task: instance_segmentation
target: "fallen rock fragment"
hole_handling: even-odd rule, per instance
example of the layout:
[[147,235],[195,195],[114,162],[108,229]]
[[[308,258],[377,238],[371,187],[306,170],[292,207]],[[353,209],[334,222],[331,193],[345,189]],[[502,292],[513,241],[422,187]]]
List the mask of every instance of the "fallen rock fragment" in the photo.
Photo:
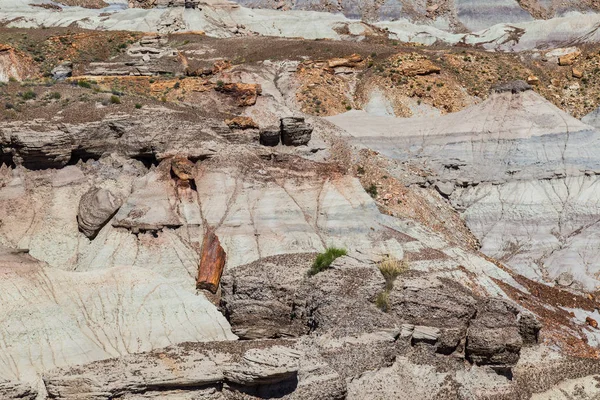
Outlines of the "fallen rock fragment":
[[363,57],[358,54],[354,54],[346,58],[338,58],[330,59],[327,63],[328,68],[333,69],[339,67],[343,67],[354,68],[363,61]]
[[581,50],[577,49],[576,50],[561,56],[558,58],[558,62],[560,66],[567,66],[572,65],[581,54]]
[[441,74],[441,68],[437,66],[429,60],[425,59],[417,62],[409,63],[402,64],[399,68],[400,72],[405,76],[409,77],[430,75],[433,74]]
[[202,248],[200,264],[198,269],[197,288],[208,290],[213,293],[216,293],[218,289],[226,260],[226,254],[220,243],[218,238],[213,231],[209,231],[205,235]]
[[56,80],[60,81],[72,76],[73,69],[73,63],[71,62],[63,62],[52,69],[51,73],[54,80]]
[[281,118],[280,127],[282,143],[287,146],[296,146],[307,145],[311,138],[313,127],[305,122],[304,117],[287,117],[285,118]]
[[596,320],[590,317],[586,317],[586,324],[594,328],[598,328],[598,324]]
[[440,330],[439,328],[424,326],[415,326],[412,333],[412,339],[414,343],[423,342],[434,344],[440,336]]
[[527,84],[532,85],[536,85],[536,86],[540,84],[540,81],[538,77],[533,75],[529,75],[527,79]]
[[84,194],[80,200],[77,218],[80,231],[86,236],[92,240],[102,228],[116,213],[122,205],[122,201],[110,191],[102,188],[94,187]]
[[260,144],[266,146],[272,147],[276,146],[280,143],[281,135],[279,127],[271,127],[269,128],[265,128],[260,131]]
[[169,171],[170,164],[163,166],[162,162],[158,167],[166,171],[158,171],[152,172],[134,182],[133,188],[132,192],[117,213],[112,223],[113,227],[125,228],[136,234],[140,232],[147,231],[155,232],[168,228],[176,228],[182,226],[182,221],[173,206],[172,198],[175,194],[171,182],[164,177]]
[[557,276],[556,280],[556,284],[560,286],[567,287],[571,286],[572,285],[574,281],[574,277],[572,273],[568,272],[563,272]]
[[578,79],[581,79],[583,76],[583,71],[579,69],[574,67],[573,69],[572,67],[572,76]]
[[247,265],[239,266],[225,273],[222,280],[221,308],[232,326],[233,332],[242,339],[256,339],[290,337],[297,337],[308,333],[309,329],[304,317],[296,310],[295,301],[299,289],[306,276],[306,270],[312,263],[315,256],[308,254],[291,257],[281,256],[276,256],[265,258]]
[[174,175],[180,179],[185,181],[189,181],[194,179],[194,172],[195,164],[186,157],[182,156],[177,156],[172,159],[171,165],[171,169]]

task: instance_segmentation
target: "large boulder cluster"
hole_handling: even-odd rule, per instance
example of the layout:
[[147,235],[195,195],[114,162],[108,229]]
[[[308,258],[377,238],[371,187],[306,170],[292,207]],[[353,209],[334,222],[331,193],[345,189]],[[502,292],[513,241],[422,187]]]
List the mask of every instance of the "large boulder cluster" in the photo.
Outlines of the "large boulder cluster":
[[[224,278],[222,307],[232,326],[233,332],[245,339],[274,338],[306,335],[311,332],[333,338],[359,337],[402,328],[396,334],[402,350],[393,350],[386,341],[371,340],[367,346],[359,341],[347,347],[335,357],[331,354],[332,366],[340,371],[372,368],[376,358],[380,367],[396,354],[411,352],[413,348],[425,348],[433,354],[452,355],[477,365],[486,365],[499,372],[505,372],[517,363],[523,346],[536,344],[541,325],[532,313],[518,308],[508,300],[497,298],[481,298],[453,281],[423,273],[411,272],[396,281],[389,293],[389,305],[386,313],[378,307],[376,299],[385,289],[386,282],[376,265],[345,256],[333,262],[332,268],[311,277],[307,276],[311,255],[296,258],[296,263],[289,262],[289,256],[262,260],[229,271]],[[354,357],[353,366],[342,360]]]

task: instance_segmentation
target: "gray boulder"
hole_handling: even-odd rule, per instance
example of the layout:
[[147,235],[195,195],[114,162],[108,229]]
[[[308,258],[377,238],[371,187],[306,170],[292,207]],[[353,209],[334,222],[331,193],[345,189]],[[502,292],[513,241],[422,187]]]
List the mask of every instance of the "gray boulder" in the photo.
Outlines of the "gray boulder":
[[567,287],[571,286],[574,282],[574,277],[572,273],[570,272],[563,272],[557,276],[556,281],[557,285],[565,287]]
[[80,200],[78,214],[77,218],[80,231],[89,238],[93,239],[107,222],[112,218],[122,205],[122,201],[111,192],[106,189],[95,187],[84,194]]
[[511,366],[517,363],[523,343],[517,318],[518,310],[506,301],[499,299],[488,299],[478,307],[477,316],[471,321],[467,335],[466,356],[468,360],[478,365]]
[[298,290],[315,255],[308,255],[290,255],[269,257],[231,270],[227,270],[221,280],[222,294],[221,306],[232,327],[232,331],[242,339],[276,338],[281,337],[299,336],[308,332],[306,321],[296,314],[294,301]]
[[73,63],[71,62],[63,62],[52,69],[51,74],[52,72],[52,78],[55,80],[64,80],[67,78],[72,76],[73,69]]
[[272,147],[276,146],[280,143],[281,135],[280,131],[276,126],[271,128],[267,128],[260,131],[260,144],[266,146]]
[[304,117],[287,117],[285,118],[281,118],[280,124],[281,138],[283,144],[287,146],[296,146],[307,145],[310,141],[313,129],[311,125],[306,123]]

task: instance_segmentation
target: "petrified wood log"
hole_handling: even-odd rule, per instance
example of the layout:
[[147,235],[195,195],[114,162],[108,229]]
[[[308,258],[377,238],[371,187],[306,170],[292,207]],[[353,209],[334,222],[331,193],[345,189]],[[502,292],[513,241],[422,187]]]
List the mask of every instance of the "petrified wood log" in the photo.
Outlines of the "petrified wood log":
[[226,253],[222,247],[218,238],[212,230],[209,230],[205,235],[202,248],[201,257],[198,273],[197,282],[197,288],[211,291],[212,293],[216,293],[219,286],[226,259]]

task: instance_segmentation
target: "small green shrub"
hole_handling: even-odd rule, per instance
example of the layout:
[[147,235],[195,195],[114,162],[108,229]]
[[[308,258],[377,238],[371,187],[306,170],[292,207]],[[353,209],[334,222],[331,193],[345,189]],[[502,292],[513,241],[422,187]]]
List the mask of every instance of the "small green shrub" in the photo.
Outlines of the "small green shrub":
[[140,109],[142,108],[142,104],[136,103],[135,106],[136,109]]
[[367,189],[366,187],[366,191],[372,198],[376,198],[378,194],[378,190],[376,185],[375,184],[371,184]]
[[345,107],[347,111],[348,111],[352,110],[352,106],[348,105]]
[[329,268],[333,261],[338,258],[347,254],[347,251],[344,249],[332,247],[328,247],[324,253],[320,253],[316,258],[309,273],[311,275],[315,275],[320,272],[324,270]]
[[216,83],[216,84],[218,88],[222,88],[224,85],[225,84],[224,81],[220,80],[219,79]]
[[15,77],[11,76],[9,78],[9,82],[17,82],[17,79]]
[[32,90],[28,90],[22,94],[22,98],[25,100],[31,100],[37,97],[37,94],[33,91]]
[[85,80],[78,80],[77,85],[80,87],[90,89],[92,87],[91,83]]
[[376,305],[380,310],[387,313],[390,307],[389,298],[389,293],[388,291],[384,291],[380,293],[379,293],[376,299]]
[[51,99],[55,99],[57,100],[61,98],[61,94],[58,92],[53,92],[51,93],[50,93],[48,97]]
[[113,104],[121,104],[121,100],[119,96],[113,95],[112,95],[110,99],[110,103]]

